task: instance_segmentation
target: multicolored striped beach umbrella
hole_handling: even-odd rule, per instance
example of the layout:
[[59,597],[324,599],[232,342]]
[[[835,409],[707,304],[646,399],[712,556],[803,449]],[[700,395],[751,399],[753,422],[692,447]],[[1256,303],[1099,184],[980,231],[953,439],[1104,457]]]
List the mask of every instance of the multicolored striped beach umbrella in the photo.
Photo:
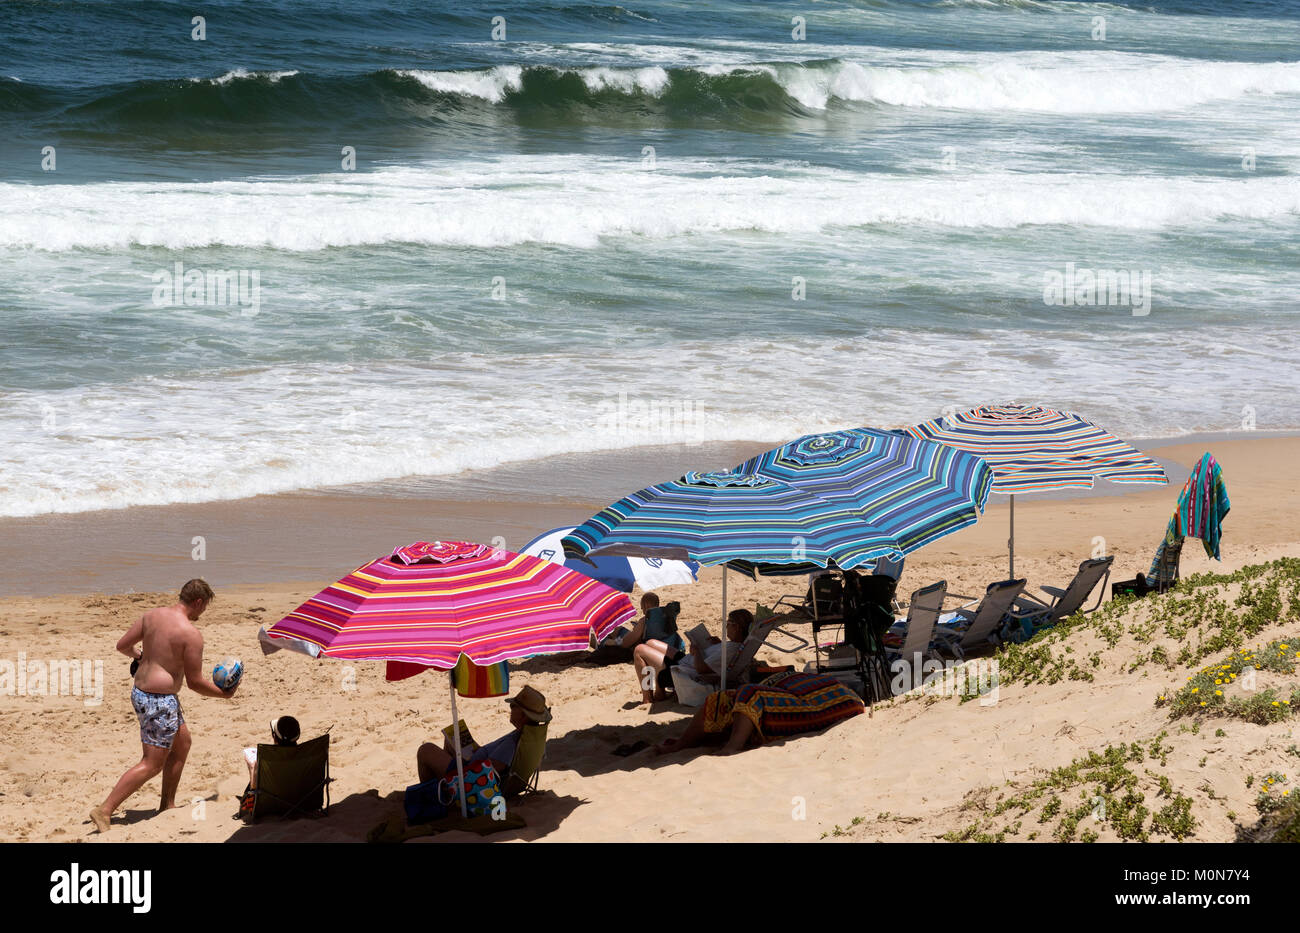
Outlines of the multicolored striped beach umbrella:
[[[587,649],[593,633],[598,641],[636,615],[628,597],[584,575],[545,560],[469,542],[417,542],[368,563],[320,592],[266,630],[267,642],[281,641],[297,651],[319,648],[319,653],[330,657],[389,661],[388,679],[404,679],[420,668],[462,671],[461,687],[476,693],[492,693],[491,680],[508,672],[490,667],[512,658]],[[458,730],[453,730],[458,779],[465,780]],[[458,722],[456,676],[452,675],[450,686],[452,723]],[[464,793],[459,795],[462,818],[468,815]]]
[[900,558],[903,552],[891,531],[873,525],[859,507],[849,502],[835,502],[773,478],[725,471],[687,474],[679,480],[656,484],[627,496],[593,516],[562,540],[566,556],[624,555],[698,561],[705,566],[746,561],[755,564],[857,567],[883,557]]
[[982,457],[994,471],[992,491],[1011,495],[1010,575],[1014,578],[1014,494],[1021,493],[1093,487],[1097,478],[1125,484],[1168,484],[1168,477],[1160,465],[1114,435],[1078,415],[1040,406],[1012,405],[979,407],[903,429],[911,436],[936,441]]
[[981,407],[925,422],[903,430],[913,436],[936,441],[982,457],[994,470],[993,492],[1008,494],[1094,487],[1097,477],[1117,483],[1166,484],[1169,478],[1158,463],[1102,428],[1076,414],[1037,406],[1008,405]]
[[321,591],[267,630],[270,639],[283,638],[318,646],[324,655],[339,658],[395,661],[450,670],[462,655],[481,665],[540,654],[585,650],[593,633],[599,640],[636,615],[628,597],[584,575],[542,559],[466,542],[420,542],[368,563]]
[[976,522],[983,510],[994,478],[993,470],[979,457],[946,445],[889,431],[860,428],[804,436],[749,460],[736,468],[736,472],[769,477],[813,493],[827,501],[848,503],[860,508],[871,526],[890,532],[902,553],[910,553],[942,537]]

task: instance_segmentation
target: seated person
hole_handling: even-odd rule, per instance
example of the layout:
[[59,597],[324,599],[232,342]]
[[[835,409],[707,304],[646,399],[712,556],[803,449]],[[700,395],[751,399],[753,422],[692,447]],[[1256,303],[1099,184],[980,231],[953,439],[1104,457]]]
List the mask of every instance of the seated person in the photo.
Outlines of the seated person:
[[620,626],[598,644],[593,643],[594,657],[599,660],[621,663],[631,660],[632,650],[638,645],[653,639],[667,642],[682,650],[685,646],[677,633],[676,620],[681,604],[675,601],[661,607],[658,594],[646,591],[641,598],[642,615],[630,627]]
[[726,737],[721,753],[730,754],[761,743],[767,739],[821,730],[839,721],[863,713],[863,701],[848,687],[832,677],[806,673],[781,673],[755,684],[749,684],[710,695],[679,738],[667,740],[654,748],[654,755],[667,754]]
[[682,651],[685,646],[677,632],[676,619],[681,605],[675,601],[661,608],[659,596],[653,592],[648,592],[642,595],[641,604],[642,616],[633,624],[632,628],[621,636],[617,643],[620,647],[630,650],[641,644],[654,640],[665,642]]
[[[543,694],[531,687],[525,685],[516,696],[506,700],[511,708],[510,721],[514,729],[500,738],[474,750],[467,762],[473,763],[489,759],[503,782],[508,775],[524,726],[549,722],[552,716]],[[417,750],[417,770],[420,783],[453,775],[456,771],[455,754],[449,738],[442,749],[431,743],[425,743]]]
[[[690,656],[684,656],[679,648],[659,640],[651,640],[636,647],[633,652],[633,666],[642,691],[641,703],[645,704],[665,699],[664,689],[658,684],[658,674],[667,668],[678,664],[690,668],[697,675],[721,674],[724,645],[718,637],[710,637],[707,644],[692,643]],[[753,614],[745,609],[736,609],[728,615],[726,630],[728,642],[725,648],[727,659],[734,658],[743,647],[754,621]],[[654,670],[655,690],[646,689],[648,670]]]
[[[297,746],[301,731],[299,722],[293,716],[283,716],[270,722],[270,730],[273,744],[280,746]],[[243,748],[243,756],[249,772],[249,781],[244,792],[240,797],[241,810],[251,810],[252,802],[257,784],[257,747]]]

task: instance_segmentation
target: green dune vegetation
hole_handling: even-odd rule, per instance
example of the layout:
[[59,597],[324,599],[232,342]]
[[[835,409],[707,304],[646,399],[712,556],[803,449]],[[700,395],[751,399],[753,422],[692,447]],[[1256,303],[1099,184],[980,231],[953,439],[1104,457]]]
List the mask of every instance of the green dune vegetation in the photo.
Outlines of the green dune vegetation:
[[[1059,733],[1062,739],[1091,725],[1104,741],[1060,767],[1032,769],[1029,777],[971,789],[957,808],[919,819],[883,813],[873,819],[860,817],[826,835],[862,838],[883,834],[883,825],[900,819],[917,824],[917,834],[955,841],[1173,841],[1177,840],[1300,841],[1300,793],[1292,793],[1291,776],[1300,770],[1300,751],[1293,735],[1300,702],[1300,559],[1286,558],[1224,574],[1199,574],[1185,579],[1165,595],[1113,600],[1091,615],[1078,614],[1022,644],[1006,646],[997,653],[999,704],[1058,704],[1074,714]],[[1120,698],[1149,685],[1151,706],[1138,713]],[[972,696],[912,695],[901,702],[968,702]]]

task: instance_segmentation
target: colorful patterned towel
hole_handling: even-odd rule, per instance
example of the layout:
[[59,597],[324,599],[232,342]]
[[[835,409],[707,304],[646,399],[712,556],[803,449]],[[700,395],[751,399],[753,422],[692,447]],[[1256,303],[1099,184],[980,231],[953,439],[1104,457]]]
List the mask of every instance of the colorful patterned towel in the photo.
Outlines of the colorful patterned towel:
[[821,730],[839,721],[863,713],[863,701],[849,688],[833,678],[822,675],[795,672],[776,674],[760,683],[709,695],[704,706],[704,724],[706,732],[717,733],[729,728],[735,716],[740,715],[750,719],[760,740]]
[[1188,477],[1147,576],[1148,583],[1153,586],[1169,586],[1177,577],[1178,559],[1184,538],[1193,537],[1201,539],[1207,555],[1220,560],[1221,525],[1231,508],[1220,466],[1208,451],[1200,458]]

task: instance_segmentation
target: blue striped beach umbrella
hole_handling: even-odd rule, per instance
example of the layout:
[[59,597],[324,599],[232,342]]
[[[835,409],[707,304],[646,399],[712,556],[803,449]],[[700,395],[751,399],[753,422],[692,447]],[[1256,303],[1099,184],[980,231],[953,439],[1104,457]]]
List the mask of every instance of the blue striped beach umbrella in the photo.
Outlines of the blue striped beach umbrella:
[[903,553],[910,553],[942,537],[975,523],[982,512],[994,478],[993,470],[979,457],[946,445],[888,431],[860,428],[804,436],[746,461],[736,471],[776,479],[833,502],[848,503],[860,508],[870,525],[890,532]]
[[[657,484],[635,492],[599,512],[562,540],[566,556],[590,559],[598,555],[627,555],[696,561],[704,565],[723,565],[722,606],[725,621],[727,598],[727,565],[744,569],[837,567],[847,569],[873,564],[882,557],[900,561],[903,552],[890,531],[873,526],[856,503],[829,500],[776,479],[731,471],[687,474],[679,480]],[[724,642],[722,690],[726,688],[726,662]]]
[[891,531],[874,526],[854,503],[831,501],[773,478],[727,471],[708,473],[688,473],[679,480],[656,484],[628,495],[599,512],[562,540],[566,556],[584,558],[600,555],[623,555],[697,561],[706,566],[742,561],[758,565],[801,565],[849,569],[873,562],[881,557],[899,558],[903,554]]
[[1094,487],[1097,477],[1123,484],[1168,484],[1168,476],[1159,464],[1104,429],[1078,415],[1043,407],[1011,404],[976,408],[903,429],[910,435],[939,442],[979,456],[989,464],[995,474],[991,491],[1011,495],[1010,577],[1014,577],[1014,494],[1020,493]]

